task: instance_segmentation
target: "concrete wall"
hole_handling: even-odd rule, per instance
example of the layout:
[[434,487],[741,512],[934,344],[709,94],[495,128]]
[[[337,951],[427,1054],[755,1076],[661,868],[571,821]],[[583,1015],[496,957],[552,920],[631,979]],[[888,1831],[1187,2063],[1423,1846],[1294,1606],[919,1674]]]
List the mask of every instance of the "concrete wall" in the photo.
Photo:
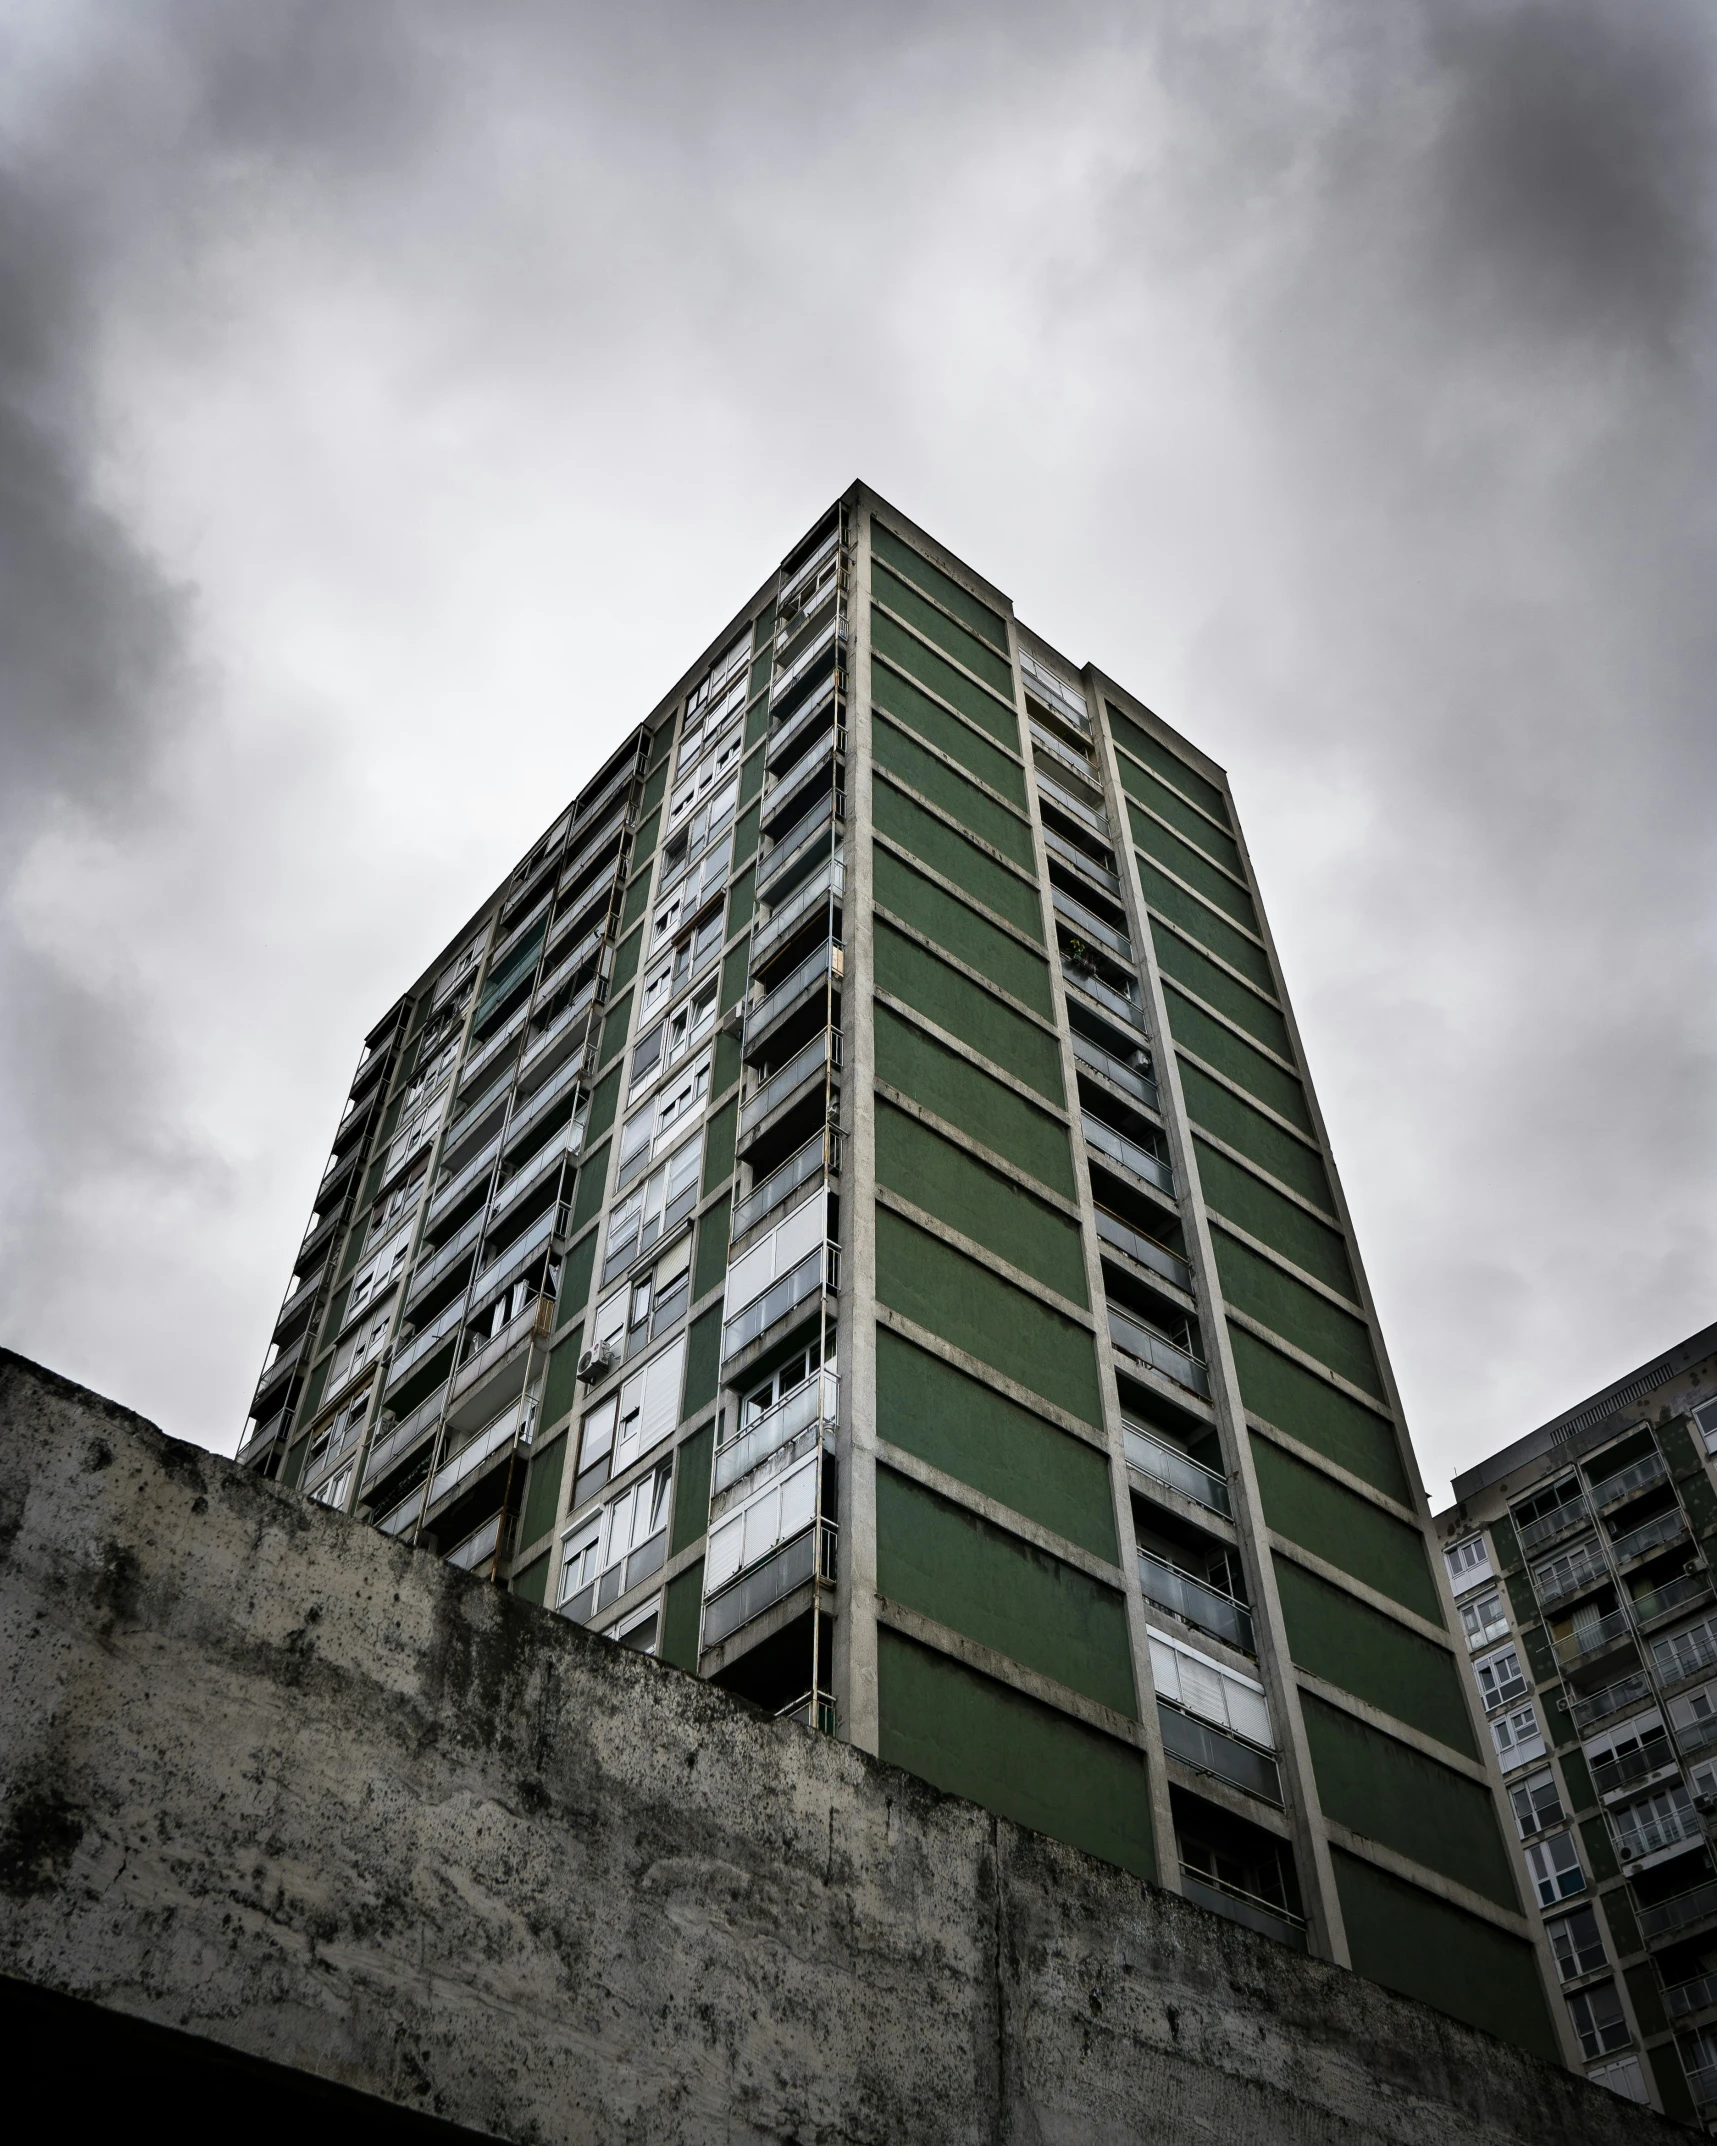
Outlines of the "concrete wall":
[[10,1355],[0,1361],[0,1972],[519,2140],[1206,2141],[1597,2142],[1673,2135],[1660,2119],[1338,1969],[1306,1960],[811,1731],[765,1721],[708,1685],[626,1652],[188,1445]]

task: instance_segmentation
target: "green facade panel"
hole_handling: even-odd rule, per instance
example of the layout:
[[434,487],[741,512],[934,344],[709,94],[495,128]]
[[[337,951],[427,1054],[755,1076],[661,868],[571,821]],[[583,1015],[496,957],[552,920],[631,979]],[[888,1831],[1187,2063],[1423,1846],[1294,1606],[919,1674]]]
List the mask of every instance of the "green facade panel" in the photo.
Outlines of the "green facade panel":
[[876,1473],[877,1585],[883,1596],[1130,1718],[1137,1713],[1124,1598],[1087,1574],[884,1466]]
[[975,1801],[1009,1820],[1067,1843],[1150,1880],[1157,1874],[1151,1831],[1149,1782],[1142,1753],[988,1677],[885,1628],[878,1633],[879,1755],[949,1793]]
[[1066,1127],[1047,1113],[886,1006],[876,1006],[874,1024],[876,1076],[1066,1198],[1073,1199],[1076,1190]]
[[1094,1343],[1090,1331],[935,1236],[880,1206],[875,1219],[878,1300],[1034,1393],[1095,1426],[1102,1422]]
[[1395,1518],[1257,1433],[1252,1433],[1251,1448],[1266,1522],[1273,1530],[1440,1626],[1441,1610],[1419,1530]]
[[1293,1054],[1286,1023],[1280,1012],[1182,937],[1152,919],[1152,940],[1160,971],[1233,1022],[1282,1059],[1292,1062]]
[[692,1321],[688,1331],[686,1368],[680,1419],[687,1420],[715,1399],[719,1388],[722,1306],[717,1304]]
[[989,736],[936,701],[902,672],[878,660],[872,666],[873,706],[878,715],[889,718],[959,764],[1001,798],[1026,811],[1025,773],[1018,759],[1000,749]]
[[725,1194],[700,1216],[697,1225],[697,1240],[692,1291],[693,1301],[698,1300],[721,1282],[726,1273],[731,1205],[730,1196]]
[[985,1495],[1113,1563],[1120,1560],[1108,1463],[1104,1455],[1068,1432],[884,1327],[876,1333],[876,1406],[878,1435]]
[[1060,1050],[1055,1038],[927,949],[877,919],[873,941],[876,988],[900,1000],[1059,1106],[1064,1103]]
[[1053,1006],[1047,962],[979,913],[901,861],[893,853],[878,847],[873,854],[873,879],[876,902],[1046,1020],[1052,1018]]
[[1225,827],[1232,824],[1227,802],[1220,788],[1109,701],[1105,703],[1114,741],[1122,749],[1153,769]]
[[703,1535],[708,1524],[715,1425],[709,1422],[682,1442],[677,1450],[670,1549],[670,1555],[677,1555]]
[[527,1547],[537,1541],[554,1526],[568,1446],[568,1436],[564,1433],[534,1451],[531,1458],[518,1533],[519,1545]]
[[1562,2056],[1529,1943],[1338,1848],[1333,1855],[1338,1894],[1355,1972],[1558,2064]]
[[1127,816],[1136,848],[1188,885],[1249,930],[1256,932],[1259,925],[1250,894],[1207,856],[1127,800]]
[[702,1599],[703,1561],[699,1560],[668,1583],[665,1592],[660,1653],[663,1660],[685,1671],[696,1671],[698,1657]]
[[1011,699],[1013,682],[1009,660],[984,639],[964,628],[879,560],[873,564],[872,591],[874,598],[907,622],[967,671],[971,672],[1002,697]]
[[582,1323],[572,1328],[566,1339],[559,1341],[550,1352],[539,1418],[545,1428],[551,1427],[575,1407],[578,1397],[577,1367],[581,1351]]
[[1190,1120],[1245,1156],[1328,1214],[1334,1214],[1334,1205],[1322,1159],[1318,1153],[1183,1056],[1179,1061],[1180,1078]]
[[1019,749],[1019,727],[1015,709],[942,657],[875,605],[871,612],[872,643],[876,652],[1012,750]]
[[1468,1758],[1478,1757],[1459,1672],[1451,1655],[1403,1624],[1278,1553],[1272,1559],[1292,1658],[1296,1664]]
[[644,940],[644,927],[640,924],[624,938],[616,950],[610,988],[617,991],[630,984],[636,972]]
[[1408,1483],[1392,1423],[1336,1389],[1239,1325],[1229,1322],[1229,1336],[1242,1398],[1248,1410],[1403,1503],[1412,1503]]
[[1321,1807],[1328,1817],[1515,1913],[1522,1906],[1488,1788],[1309,1693],[1302,1695],[1302,1709]]
[[1041,945],[1043,937],[1041,900],[1035,885],[1026,881],[879,775],[873,786],[873,821],[877,834],[892,840],[933,870]]
[[1173,1039],[1307,1135],[1313,1136],[1313,1127],[1302,1084],[1295,1075],[1273,1061],[1175,987],[1172,978],[1165,977],[1165,1000]]
[[1130,759],[1120,758],[1118,763],[1122,784],[1129,794],[1210,858],[1242,882],[1245,876],[1238,846],[1228,833],[1213,826],[1207,818],[1148,770],[1134,764]]
[[1206,1142],[1195,1140],[1201,1186],[1208,1206],[1293,1261],[1299,1267],[1357,1304],[1357,1291],[1341,1230],[1319,1220]]
[[872,741],[877,768],[907,785],[1029,872],[1035,870],[1030,826],[995,797],[919,744],[909,732],[886,720],[876,723]]
[[1227,1302],[1376,1398],[1384,1399],[1382,1383],[1364,1319],[1348,1314],[1219,1226],[1211,1234],[1222,1291]]
[[881,522],[874,519],[870,527],[873,555],[939,603],[1005,657],[1008,649],[1007,627],[1002,617],[980,598]]
[[544,1607],[552,1554],[546,1550],[512,1578],[510,1591],[537,1607]]
[[877,1181],[1082,1307],[1088,1307],[1083,1244],[1078,1224],[914,1117],[879,1099],[874,1122]]
[[1276,996],[1276,985],[1266,949],[1145,858],[1137,858],[1142,891],[1151,908],[1180,927],[1262,989]]
[[734,1168],[737,1127],[737,1099],[731,1099],[711,1116],[706,1133],[702,1183],[702,1189],[706,1194],[730,1177]]

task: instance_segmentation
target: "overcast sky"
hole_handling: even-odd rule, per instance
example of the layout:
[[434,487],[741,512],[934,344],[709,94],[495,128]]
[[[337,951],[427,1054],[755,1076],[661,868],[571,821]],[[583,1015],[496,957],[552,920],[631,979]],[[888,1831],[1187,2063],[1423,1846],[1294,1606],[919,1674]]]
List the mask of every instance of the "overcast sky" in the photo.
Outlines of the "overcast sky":
[[1434,1503],[1449,1475],[1713,1318],[1715,793],[1714,18],[1673,0],[996,5],[555,5],[3,0],[0,57],[0,1337],[185,1435],[232,1450],[363,1033],[830,499],[861,476],[1003,588],[1053,644],[1116,675],[1230,769]]

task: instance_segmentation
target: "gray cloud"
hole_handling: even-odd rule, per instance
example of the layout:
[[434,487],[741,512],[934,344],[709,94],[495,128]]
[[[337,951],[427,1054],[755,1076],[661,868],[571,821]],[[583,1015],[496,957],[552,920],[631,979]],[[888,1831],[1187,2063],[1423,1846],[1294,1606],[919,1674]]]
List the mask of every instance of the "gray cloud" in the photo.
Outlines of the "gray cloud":
[[0,211],[0,670],[8,857],[0,1234],[7,1325],[21,1343],[204,1436],[231,1441],[360,1031],[824,500],[861,473],[1000,581],[1050,637],[1124,677],[1232,767],[1428,1471],[1461,1463],[1701,1320],[1712,1241],[1710,790],[1712,35],[1692,8],[1610,4],[1164,9],[627,9],[164,5],[124,21],[67,15],[13,92]]

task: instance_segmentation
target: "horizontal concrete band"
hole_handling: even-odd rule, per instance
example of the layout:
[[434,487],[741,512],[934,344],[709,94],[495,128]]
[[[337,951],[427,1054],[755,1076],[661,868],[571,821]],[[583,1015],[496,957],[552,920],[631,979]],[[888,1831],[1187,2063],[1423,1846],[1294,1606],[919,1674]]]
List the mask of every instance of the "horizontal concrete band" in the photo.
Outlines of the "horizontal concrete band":
[[503,2137],[659,2142],[1143,2140],[1579,2146],[1682,2135],[1561,2071],[936,1790],[831,1738],[765,1718],[707,1684],[619,1648],[153,1428],[13,1356],[0,1361],[0,1973]]

